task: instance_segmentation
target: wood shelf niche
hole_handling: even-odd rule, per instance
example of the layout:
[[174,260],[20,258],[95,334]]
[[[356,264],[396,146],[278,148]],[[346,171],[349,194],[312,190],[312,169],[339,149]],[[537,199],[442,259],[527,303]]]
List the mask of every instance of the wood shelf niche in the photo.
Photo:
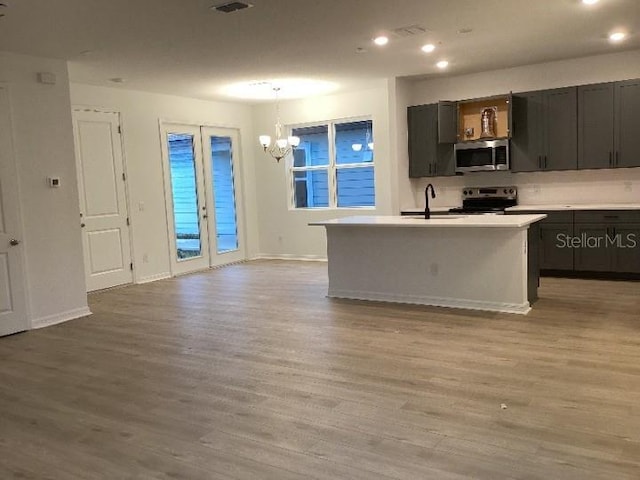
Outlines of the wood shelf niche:
[[[457,134],[458,142],[465,142],[509,138],[511,133],[510,125],[511,107],[511,95],[498,96],[458,102],[458,130]],[[496,109],[495,128],[496,137],[487,137],[481,138],[482,127],[481,122],[482,111],[487,107]],[[473,129],[473,135],[466,135],[467,129]]]

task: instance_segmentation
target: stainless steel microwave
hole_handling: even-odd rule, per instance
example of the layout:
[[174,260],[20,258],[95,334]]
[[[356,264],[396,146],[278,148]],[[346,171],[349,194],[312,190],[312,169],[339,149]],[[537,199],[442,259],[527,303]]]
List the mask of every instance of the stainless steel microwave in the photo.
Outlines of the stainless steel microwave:
[[509,170],[509,139],[501,139],[499,140],[491,140],[460,143],[454,145],[456,164],[456,172],[459,173],[481,171]]

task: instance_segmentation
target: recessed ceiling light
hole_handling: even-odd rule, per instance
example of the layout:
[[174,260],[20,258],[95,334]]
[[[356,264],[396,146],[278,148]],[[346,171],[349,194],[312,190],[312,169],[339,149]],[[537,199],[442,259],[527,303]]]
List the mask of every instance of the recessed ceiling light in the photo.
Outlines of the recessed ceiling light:
[[110,78],[109,81],[113,83],[124,83],[125,81],[125,79],[121,77],[113,77],[115,78]]
[[465,27],[467,28],[462,28],[457,31],[458,34],[468,34],[473,32],[473,29],[471,28]]
[[444,69],[448,67],[449,63],[448,61],[444,60],[440,61],[435,65],[440,69]]
[[422,45],[421,50],[426,53],[430,53],[434,51],[436,47],[435,46],[434,44],[427,44],[423,46]]
[[588,5],[592,5],[598,3],[599,0],[582,0],[582,3]]
[[609,35],[609,39],[610,41],[615,43],[620,42],[626,38],[626,33],[618,31],[619,32],[614,32]]
[[383,46],[389,43],[389,38],[385,36],[379,36],[373,39],[374,43],[379,46]]

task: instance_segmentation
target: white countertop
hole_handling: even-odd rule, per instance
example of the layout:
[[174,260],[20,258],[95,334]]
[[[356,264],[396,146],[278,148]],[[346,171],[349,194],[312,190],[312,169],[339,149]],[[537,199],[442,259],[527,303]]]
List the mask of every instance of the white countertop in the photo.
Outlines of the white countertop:
[[308,223],[312,226],[345,226],[384,227],[407,227],[468,228],[472,227],[491,228],[524,228],[547,217],[543,214],[531,214],[529,215],[451,215],[433,216],[428,220],[418,217],[404,216],[354,216],[324,221]]
[[527,205],[525,204],[512,207],[506,209],[507,212],[530,211],[547,211],[592,210],[640,210],[640,203],[623,203],[617,204],[613,203],[611,204],[559,204],[537,205]]

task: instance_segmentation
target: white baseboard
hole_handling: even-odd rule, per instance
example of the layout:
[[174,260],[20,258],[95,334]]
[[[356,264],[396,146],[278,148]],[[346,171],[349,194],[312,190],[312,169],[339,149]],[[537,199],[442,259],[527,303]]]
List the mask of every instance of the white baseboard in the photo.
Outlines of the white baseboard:
[[142,284],[154,282],[160,280],[171,278],[171,276],[170,272],[163,272],[163,273],[142,277],[141,278],[136,280],[136,284]]
[[91,315],[92,313],[88,306],[79,308],[56,314],[46,316],[31,320],[31,329],[38,329],[54,325],[78,318]]
[[388,294],[376,292],[370,292],[329,289],[328,296],[334,298],[340,298],[357,300],[378,301],[398,303],[415,304],[442,307],[488,311],[526,315],[531,309],[529,302],[522,304],[514,304],[450,298],[422,296],[393,294]]
[[259,254],[255,256],[254,255],[253,260],[281,260],[304,261],[312,261],[327,262],[326,256],[312,255],[305,255],[281,254]]

